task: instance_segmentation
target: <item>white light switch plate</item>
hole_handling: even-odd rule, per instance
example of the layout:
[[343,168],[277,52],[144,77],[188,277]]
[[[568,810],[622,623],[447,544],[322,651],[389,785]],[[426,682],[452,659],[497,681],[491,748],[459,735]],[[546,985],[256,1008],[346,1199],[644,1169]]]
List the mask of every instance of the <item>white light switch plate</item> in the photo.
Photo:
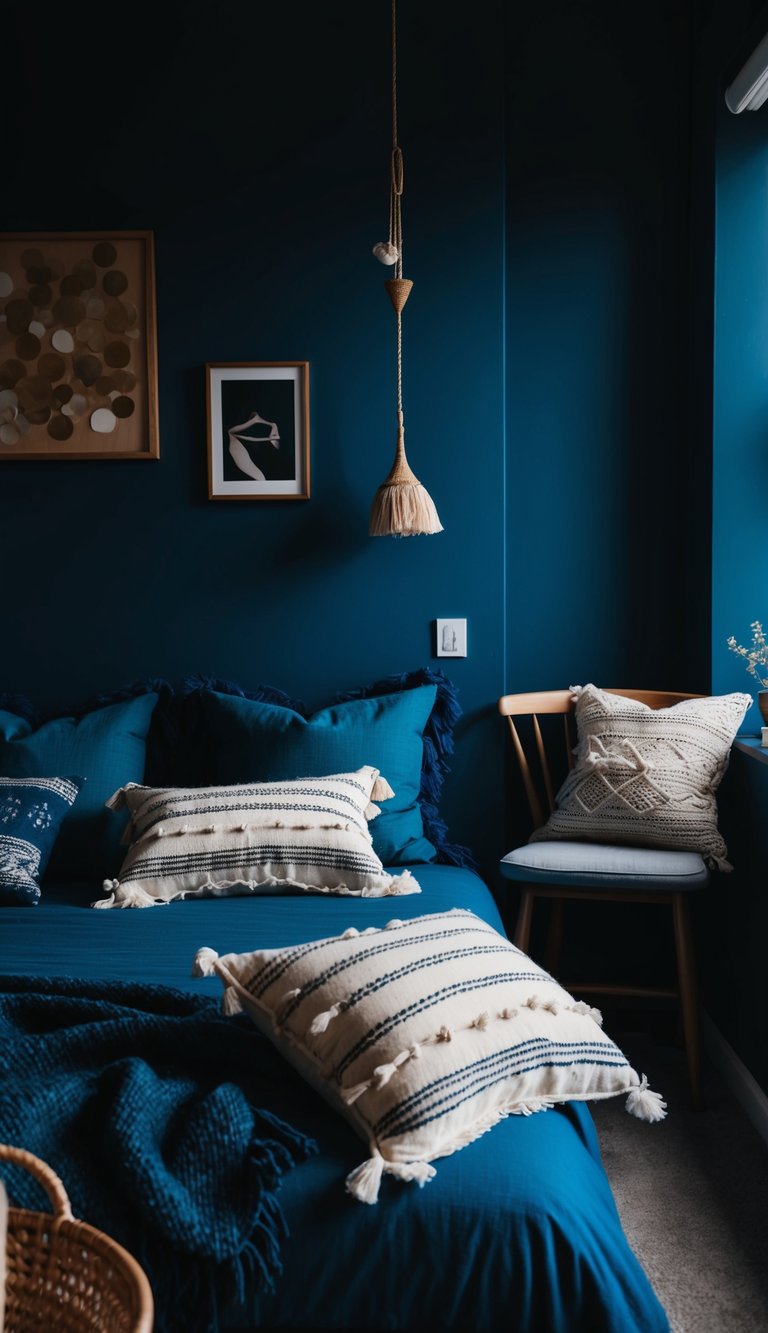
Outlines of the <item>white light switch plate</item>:
[[441,657],[467,657],[467,619],[436,619],[436,656]]

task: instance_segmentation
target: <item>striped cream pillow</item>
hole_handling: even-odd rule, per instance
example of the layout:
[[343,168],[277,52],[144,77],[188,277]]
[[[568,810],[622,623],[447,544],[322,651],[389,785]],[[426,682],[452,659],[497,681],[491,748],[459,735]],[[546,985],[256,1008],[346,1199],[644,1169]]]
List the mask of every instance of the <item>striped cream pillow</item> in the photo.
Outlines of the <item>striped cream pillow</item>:
[[435,1174],[431,1161],[461,1149],[509,1114],[529,1114],[568,1100],[588,1100],[628,1093],[627,1109],[645,1120],[663,1119],[664,1103],[638,1076],[622,1052],[602,1030],[599,1012],[576,1000],[491,925],[469,910],[454,909],[359,931],[352,927],[340,935],[281,949],[220,956],[207,947],[197,952],[193,970],[196,975],[217,974],[225,987],[223,1007],[229,1014],[242,1008],[316,1090],[344,1115],[367,1144],[371,1157],[347,1177],[347,1190],[363,1202],[376,1203],[382,1172],[423,1184]]
[[377,769],[366,765],[353,772],[290,781],[195,788],[162,789],[130,784],[119,789],[107,804],[114,809],[128,808],[131,817],[124,837],[131,843],[117,879],[103,881],[107,897],[91,904],[95,907],[144,907],[186,897],[240,895],[253,893],[300,892],[379,896],[420,892],[419,885],[407,869],[393,875],[386,873],[372,846],[368,822],[380,812],[376,801],[390,799],[393,791]]

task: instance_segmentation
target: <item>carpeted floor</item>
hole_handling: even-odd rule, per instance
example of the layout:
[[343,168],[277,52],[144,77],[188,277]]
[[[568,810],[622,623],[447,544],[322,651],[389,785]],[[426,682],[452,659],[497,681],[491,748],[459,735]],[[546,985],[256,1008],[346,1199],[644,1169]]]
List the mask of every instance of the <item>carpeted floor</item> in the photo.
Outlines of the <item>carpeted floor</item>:
[[658,1125],[648,1125],[624,1113],[620,1098],[592,1104],[604,1161],[626,1233],[669,1316],[673,1333],[768,1333],[768,1148],[720,1077],[707,1066],[704,1081],[705,1110],[695,1114],[689,1107],[684,1054],[675,1046],[634,1031],[616,1038],[640,1074],[647,1074],[650,1086],[668,1102],[668,1117]]

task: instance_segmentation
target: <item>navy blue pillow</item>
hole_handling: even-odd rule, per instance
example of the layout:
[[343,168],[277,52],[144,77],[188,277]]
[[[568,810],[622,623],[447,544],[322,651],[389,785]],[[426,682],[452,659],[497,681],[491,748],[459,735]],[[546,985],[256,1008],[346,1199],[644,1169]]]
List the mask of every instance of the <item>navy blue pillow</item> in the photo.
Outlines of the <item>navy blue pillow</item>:
[[444,780],[450,770],[449,757],[454,753],[454,731],[462,712],[455,683],[439,668],[420,667],[410,671],[384,677],[368,685],[336,696],[336,702],[375,697],[430,684],[436,686],[436,700],[423,732],[423,752],[420,789],[418,798],[425,835],[437,850],[436,862],[477,869],[477,861],[472,848],[448,841],[448,827],[438,811]]
[[35,906],[40,898],[39,879],[44,871],[63,820],[74,803],[82,784],[81,778],[36,777],[14,778],[0,777],[0,905]]
[[207,723],[211,781],[218,784],[281,781],[351,772],[365,765],[377,768],[393,789],[393,797],[381,803],[381,812],[370,824],[374,850],[386,866],[430,862],[436,858],[436,847],[426,838],[418,799],[421,782],[424,729],[436,700],[435,685],[422,685],[413,689],[332,705],[306,718],[291,708],[211,691],[204,692],[201,702]]
[[71,772],[79,773],[86,787],[71,816],[66,818],[51,860],[50,877],[63,880],[102,879],[117,872],[124,855],[120,842],[126,819],[105,808],[105,802],[121,786],[130,781],[144,783],[147,733],[157,696],[149,693],[76,716],[57,716],[36,726],[11,712],[0,712],[0,773],[16,778]]
[[[414,860],[435,860],[440,863],[477,868],[477,862],[472,849],[449,841],[445,822],[438,811],[444,780],[449,770],[449,758],[454,752],[454,728],[462,714],[456,685],[438,668],[421,667],[414,670],[382,678],[370,684],[336,696],[335,704],[392,695],[430,685],[435,689],[434,703],[423,729],[420,781],[416,798],[422,825],[422,852]],[[234,696],[238,699],[272,703],[300,714],[306,719],[310,716],[302,704],[269,687],[261,686],[250,692],[233,682],[198,676],[184,686],[195,695],[202,712],[211,693]],[[195,737],[195,749],[205,771],[188,785],[225,780],[221,775],[221,737],[211,736],[209,716],[207,725],[190,727]],[[401,848],[399,863],[406,864],[417,850],[415,837],[406,851]],[[379,823],[381,816],[370,825],[375,842],[380,837],[389,820]],[[248,743],[244,735],[237,746]]]

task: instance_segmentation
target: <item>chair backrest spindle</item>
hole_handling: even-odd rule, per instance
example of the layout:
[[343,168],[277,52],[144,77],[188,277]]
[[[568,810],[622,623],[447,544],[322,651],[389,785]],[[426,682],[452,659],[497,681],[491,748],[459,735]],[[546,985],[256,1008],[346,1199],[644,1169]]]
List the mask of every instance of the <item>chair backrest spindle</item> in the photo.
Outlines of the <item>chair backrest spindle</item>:
[[538,717],[534,712],[532,716],[533,728],[541,771],[548,804],[548,813],[552,813],[554,806],[554,795],[549,766],[548,757],[545,749]]
[[533,827],[540,827],[544,822],[544,814],[538,792],[532,776],[525,749],[520,739],[517,729],[511,716],[507,717],[514,749],[517,759],[529,806]]

